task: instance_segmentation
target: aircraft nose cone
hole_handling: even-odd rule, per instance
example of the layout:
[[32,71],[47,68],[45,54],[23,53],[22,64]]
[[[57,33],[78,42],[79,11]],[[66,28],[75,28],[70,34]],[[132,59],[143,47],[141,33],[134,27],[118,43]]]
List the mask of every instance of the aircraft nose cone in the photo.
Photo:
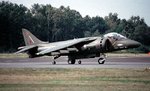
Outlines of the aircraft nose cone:
[[117,42],[117,44],[116,42],[117,46],[123,48],[121,47],[126,48],[136,48],[140,46],[142,44],[138,42],[133,40],[127,39],[126,40],[122,40]]
[[133,40],[128,40],[127,42],[127,46],[130,48],[136,48],[140,46],[142,44],[138,42]]

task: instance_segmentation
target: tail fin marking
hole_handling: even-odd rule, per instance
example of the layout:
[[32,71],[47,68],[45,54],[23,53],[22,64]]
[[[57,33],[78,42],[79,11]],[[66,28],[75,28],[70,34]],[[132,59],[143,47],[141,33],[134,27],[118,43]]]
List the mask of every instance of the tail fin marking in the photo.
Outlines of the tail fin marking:
[[24,39],[26,47],[28,45],[39,44],[44,42],[40,40],[27,30],[26,29],[22,29]]

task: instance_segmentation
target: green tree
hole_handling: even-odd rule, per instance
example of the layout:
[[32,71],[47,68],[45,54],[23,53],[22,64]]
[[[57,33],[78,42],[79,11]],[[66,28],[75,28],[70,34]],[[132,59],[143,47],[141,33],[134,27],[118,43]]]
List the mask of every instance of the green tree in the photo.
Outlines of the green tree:
[[14,3],[6,2],[2,1],[1,3],[0,1],[0,28],[1,32],[0,37],[0,48],[1,48],[0,50],[7,51],[9,50],[7,49],[11,49],[11,50],[18,47],[21,43],[22,45],[21,38],[22,38],[21,35],[21,31],[20,31],[22,27],[26,27],[24,26],[28,25],[26,19],[27,8],[22,5],[12,4]]
[[31,9],[29,9],[22,5],[17,5],[17,4],[5,1],[1,1],[0,4],[0,52],[11,52],[16,51],[17,47],[25,45],[24,44],[21,28],[25,28],[29,30],[35,35],[39,38],[44,41],[58,41],[76,38],[84,37],[97,36],[110,32],[117,32],[122,34],[128,37],[129,38],[136,40],[142,43],[144,45],[138,49],[136,50],[147,52],[150,47],[150,27],[145,23],[144,19],[143,19],[138,16],[132,16],[129,20],[123,19],[118,18],[118,14],[116,13],[109,13],[109,15],[104,18],[100,17],[101,16],[92,17],[88,16],[82,17],[78,11],[70,9],[70,7],[66,7],[62,6],[59,8],[52,7],[50,4],[45,5],[39,4],[34,4]]

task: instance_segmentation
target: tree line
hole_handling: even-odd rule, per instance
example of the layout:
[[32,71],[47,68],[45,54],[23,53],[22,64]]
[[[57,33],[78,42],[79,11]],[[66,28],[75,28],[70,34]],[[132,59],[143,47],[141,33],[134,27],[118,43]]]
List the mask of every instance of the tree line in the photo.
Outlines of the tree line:
[[25,28],[29,30],[40,39],[44,41],[49,41],[49,42],[65,40],[69,39],[85,37],[94,36],[100,36],[106,33],[112,32],[116,32],[128,37],[128,38],[136,40],[142,43],[144,45],[137,49],[134,49],[139,52],[148,52],[150,48],[150,27],[145,23],[144,19],[139,16],[131,16],[131,18],[127,20],[118,18],[118,14],[116,13],[109,13],[109,15],[104,17],[104,18],[99,16],[93,17],[88,16],[82,17],[80,13],[78,11],[70,9],[70,7],[67,7],[61,6],[58,8],[53,7],[49,4],[45,5],[41,4],[35,4],[30,8],[28,8],[21,4],[20,5],[6,1],[1,1],[0,4],[0,52],[13,52],[17,50],[17,47],[25,45],[24,44],[21,28]]

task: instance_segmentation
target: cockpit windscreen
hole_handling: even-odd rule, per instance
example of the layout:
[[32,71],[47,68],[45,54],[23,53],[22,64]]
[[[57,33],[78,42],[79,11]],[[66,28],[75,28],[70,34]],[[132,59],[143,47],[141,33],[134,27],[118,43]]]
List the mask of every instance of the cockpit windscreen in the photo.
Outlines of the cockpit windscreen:
[[113,32],[114,33],[109,33],[104,35],[104,37],[114,38],[115,39],[119,40],[124,39],[128,39],[126,37],[120,34]]

